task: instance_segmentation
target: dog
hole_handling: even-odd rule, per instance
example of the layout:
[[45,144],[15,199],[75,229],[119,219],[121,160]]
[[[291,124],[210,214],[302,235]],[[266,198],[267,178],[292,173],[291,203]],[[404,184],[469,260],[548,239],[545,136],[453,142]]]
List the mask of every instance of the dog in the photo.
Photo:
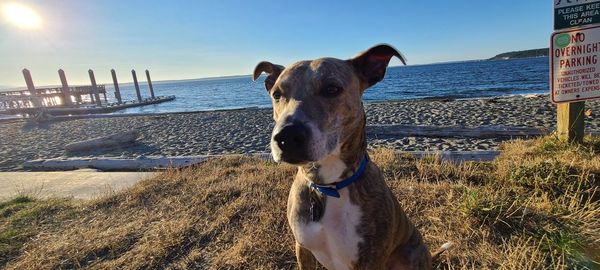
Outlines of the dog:
[[285,162],[299,167],[289,194],[287,208],[287,218],[296,242],[295,251],[299,269],[315,269],[317,262],[329,269],[431,269],[433,258],[449,248],[448,242],[432,255],[424,243],[421,234],[409,220],[386,183],[379,168],[368,159],[365,129],[366,119],[362,101],[364,91],[383,79],[388,65],[392,57],[397,57],[406,65],[405,57],[390,45],[382,44],[373,47],[351,59],[322,58],[308,61],[301,61],[286,67],[265,61],[259,63],[253,73],[253,80],[257,80],[263,72],[267,74],[264,84],[272,99],[274,126],[270,143],[273,159],[277,162]]

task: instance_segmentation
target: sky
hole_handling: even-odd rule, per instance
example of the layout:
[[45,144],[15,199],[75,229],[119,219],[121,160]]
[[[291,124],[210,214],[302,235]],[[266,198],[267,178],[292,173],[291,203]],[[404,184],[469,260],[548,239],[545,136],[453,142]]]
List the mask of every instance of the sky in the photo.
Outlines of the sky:
[[[30,70],[36,85],[60,85],[57,71],[60,67],[64,70],[70,85],[89,84],[88,69],[94,69],[98,83],[111,83],[110,69],[115,69],[121,82],[131,82],[131,69],[135,69],[141,78],[145,69],[149,69],[154,81],[251,74],[255,65],[263,60],[285,65],[301,60],[318,58],[326,56],[347,59],[376,44],[390,43],[407,57],[409,65],[488,58],[503,52],[547,47],[552,29],[552,0],[462,0],[322,1],[247,1],[209,0],[203,1],[131,0],[42,0],[36,1],[0,0],[0,9],[7,5],[17,3],[30,7],[40,17],[37,29],[26,29],[14,24],[0,12],[0,86],[24,86],[21,70],[25,68]],[[393,60],[392,65],[400,65],[399,60]]]

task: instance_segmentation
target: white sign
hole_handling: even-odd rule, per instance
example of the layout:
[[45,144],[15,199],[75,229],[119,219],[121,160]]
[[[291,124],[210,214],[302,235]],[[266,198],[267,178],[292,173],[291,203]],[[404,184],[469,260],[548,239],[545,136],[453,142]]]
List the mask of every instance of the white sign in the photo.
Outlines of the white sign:
[[555,32],[551,37],[551,89],[552,101],[555,103],[579,101],[600,98],[600,26],[594,26],[585,28]]

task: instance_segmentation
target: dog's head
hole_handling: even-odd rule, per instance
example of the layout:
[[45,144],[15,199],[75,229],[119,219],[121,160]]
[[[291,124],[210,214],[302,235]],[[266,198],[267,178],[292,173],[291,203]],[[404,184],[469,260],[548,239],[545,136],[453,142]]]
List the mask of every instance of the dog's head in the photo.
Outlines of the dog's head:
[[268,74],[265,80],[265,87],[272,98],[275,124],[271,139],[271,147],[274,160],[286,162],[299,165],[320,160],[332,153],[339,150],[341,144],[349,135],[362,128],[364,113],[362,105],[362,95],[365,90],[383,79],[390,60],[395,55],[405,64],[405,58],[396,50],[388,45],[377,45],[351,59],[343,60],[332,58],[323,58],[310,61],[300,61],[286,68],[269,62],[262,62],[257,65],[253,74],[254,81],[264,72]]

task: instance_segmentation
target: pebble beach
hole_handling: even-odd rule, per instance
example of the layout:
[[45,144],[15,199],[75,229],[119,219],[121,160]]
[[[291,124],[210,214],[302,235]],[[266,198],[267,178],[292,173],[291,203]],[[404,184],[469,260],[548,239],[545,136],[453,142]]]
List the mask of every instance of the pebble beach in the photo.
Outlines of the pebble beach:
[[[36,123],[26,120],[13,120],[0,122],[0,171],[22,171],[22,163],[28,160],[67,157],[113,157],[134,158],[142,156],[190,156],[195,155],[269,153],[269,142],[273,122],[271,109],[250,109],[236,110],[157,114],[128,116],[124,115],[116,116]],[[529,127],[550,130],[554,128],[556,121],[556,109],[547,95],[530,95],[475,99],[451,100],[420,100],[392,101],[366,104],[367,125],[399,125],[476,127],[487,126]],[[369,148],[385,147],[406,151],[462,151],[497,150],[503,139],[408,137],[387,136],[383,137],[368,136]],[[69,143],[86,140],[128,130],[138,130],[142,135],[135,144],[117,148],[75,153],[67,153],[63,148]],[[593,113],[600,113],[600,101],[586,102],[586,109],[592,110],[592,115],[586,119],[586,132],[600,132],[600,122]]]

